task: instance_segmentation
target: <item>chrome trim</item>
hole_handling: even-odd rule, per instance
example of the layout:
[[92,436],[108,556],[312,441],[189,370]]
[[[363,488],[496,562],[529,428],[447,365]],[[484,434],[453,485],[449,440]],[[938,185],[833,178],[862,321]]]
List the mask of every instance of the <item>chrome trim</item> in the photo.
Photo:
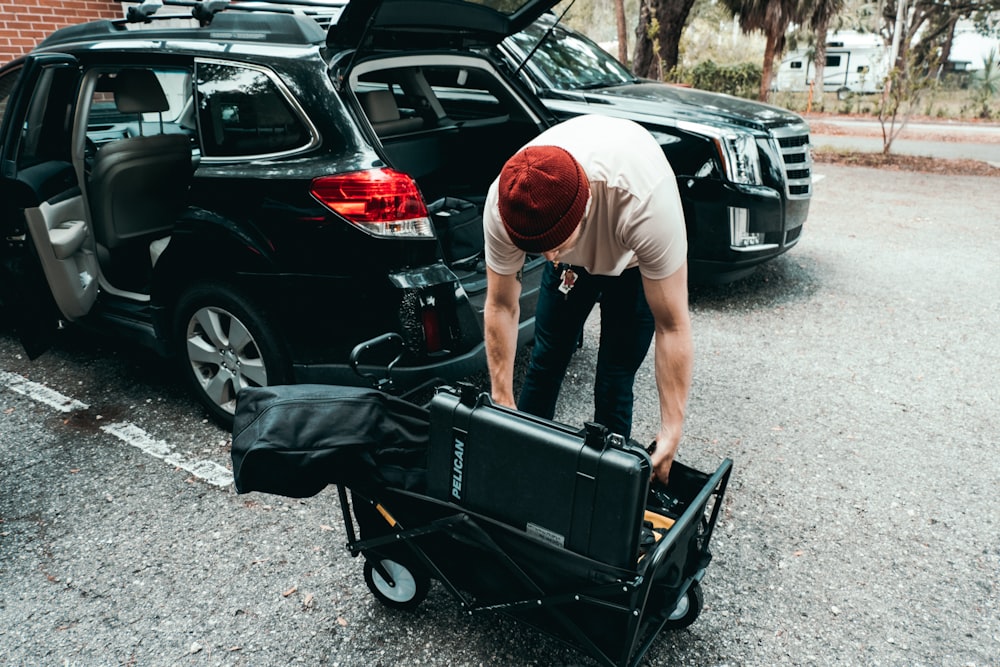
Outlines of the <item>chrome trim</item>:
[[730,246],[730,250],[741,253],[756,252],[777,249],[780,244],[769,243],[771,244],[762,244],[750,246],[743,246],[739,247],[735,246]]
[[812,159],[810,147],[809,126],[804,123],[775,128],[771,130],[782,158],[782,167],[785,174],[785,193],[788,199],[809,199],[812,194]]

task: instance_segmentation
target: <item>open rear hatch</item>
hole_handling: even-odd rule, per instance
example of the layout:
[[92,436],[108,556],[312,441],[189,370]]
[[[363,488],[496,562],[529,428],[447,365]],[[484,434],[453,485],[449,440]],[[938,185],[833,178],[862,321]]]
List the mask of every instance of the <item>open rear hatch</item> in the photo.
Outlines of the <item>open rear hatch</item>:
[[508,36],[522,30],[556,4],[558,0],[480,0],[473,2],[462,0],[351,0],[335,24],[330,26],[327,36],[327,44],[332,47],[355,48],[362,50],[389,48],[394,50],[448,48],[466,48],[495,45]]

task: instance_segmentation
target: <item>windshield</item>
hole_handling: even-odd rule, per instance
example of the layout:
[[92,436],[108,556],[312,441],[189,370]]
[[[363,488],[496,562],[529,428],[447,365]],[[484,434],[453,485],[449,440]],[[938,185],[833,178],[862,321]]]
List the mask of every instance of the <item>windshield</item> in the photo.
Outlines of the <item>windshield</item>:
[[[528,66],[538,78],[542,79],[545,86],[554,89],[581,89],[605,87],[635,82],[635,77],[612,56],[586,37],[557,27],[545,40],[532,56]],[[519,52],[522,60],[545,35],[547,25],[537,21],[524,30],[509,37],[506,42],[513,45]]]

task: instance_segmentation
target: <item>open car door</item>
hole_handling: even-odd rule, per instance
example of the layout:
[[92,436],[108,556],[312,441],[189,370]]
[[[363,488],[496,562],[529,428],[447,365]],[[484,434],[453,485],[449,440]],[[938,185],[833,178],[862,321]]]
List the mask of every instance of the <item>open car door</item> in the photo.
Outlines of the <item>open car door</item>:
[[[48,338],[60,319],[72,321],[87,315],[96,300],[98,288],[98,265],[87,211],[74,161],[75,132],[74,119],[81,74],[77,59],[63,54],[43,54],[26,57],[18,67],[7,68],[0,75],[0,89],[10,89],[3,112],[0,151],[0,225],[4,245],[0,273],[4,305],[29,357],[37,356],[46,349]],[[83,137],[79,138],[81,156],[75,162],[82,162]]]

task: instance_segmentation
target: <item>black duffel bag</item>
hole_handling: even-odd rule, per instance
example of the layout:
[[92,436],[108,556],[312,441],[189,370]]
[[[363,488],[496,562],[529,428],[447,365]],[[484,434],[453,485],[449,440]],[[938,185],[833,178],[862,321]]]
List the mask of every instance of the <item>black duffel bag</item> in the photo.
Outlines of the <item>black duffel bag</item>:
[[313,496],[329,484],[342,484],[356,489],[377,485],[422,492],[426,485],[426,457],[429,429],[428,410],[374,389],[331,385],[299,384],[244,389],[238,395],[233,428],[232,460],[235,486],[238,493],[256,491],[298,498]]
[[445,197],[428,204],[428,211],[432,219],[445,261],[450,265],[472,265],[484,254],[484,240],[483,221],[478,208],[474,203],[459,198]]

